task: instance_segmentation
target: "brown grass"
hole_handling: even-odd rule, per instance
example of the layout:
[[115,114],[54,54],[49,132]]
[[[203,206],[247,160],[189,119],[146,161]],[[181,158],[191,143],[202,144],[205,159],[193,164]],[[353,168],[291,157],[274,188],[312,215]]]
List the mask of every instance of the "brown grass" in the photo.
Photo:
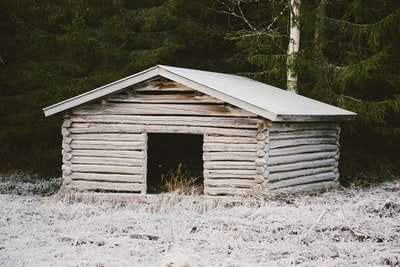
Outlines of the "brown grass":
[[196,188],[199,177],[195,177],[193,176],[187,171],[186,166],[181,163],[180,162],[176,170],[171,170],[167,172],[168,173],[162,175],[162,180],[167,191],[168,192],[176,192],[189,193],[193,192]]

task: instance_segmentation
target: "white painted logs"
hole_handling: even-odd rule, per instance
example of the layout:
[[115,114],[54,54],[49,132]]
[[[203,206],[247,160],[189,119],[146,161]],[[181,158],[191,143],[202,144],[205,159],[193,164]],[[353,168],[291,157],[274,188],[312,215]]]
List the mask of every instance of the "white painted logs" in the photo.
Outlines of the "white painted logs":
[[204,194],[209,195],[229,195],[247,192],[255,187],[255,177],[257,174],[255,160],[257,149],[257,142],[254,137],[257,133],[255,129],[252,135],[247,137],[241,137],[225,135],[224,136],[207,134],[204,135],[203,153],[204,167]]
[[254,188],[266,187],[272,189],[300,190],[330,187],[338,184],[339,134],[340,129],[336,123],[292,123],[268,122],[247,111],[227,104],[215,98],[201,94],[191,89],[175,83],[153,83],[144,84],[104,99],[100,102],[88,104],[74,109],[65,118],[61,132],[63,139],[62,147],[63,163],[62,169],[65,185],[80,190],[111,191],[146,193],[147,165],[147,133],[165,133],[200,134],[204,136],[203,150],[204,172],[204,193],[208,195],[228,195],[248,192]]
[[302,191],[309,190],[328,187],[338,184],[339,175],[338,171],[339,149],[339,126],[335,123],[286,123],[284,124],[274,123],[270,130],[269,154],[268,167],[270,173],[269,178],[268,188],[273,189],[281,188],[290,191],[296,188]]
[[[129,133],[106,134],[98,133],[93,133],[89,130],[76,134],[71,134],[74,128],[74,123],[65,122],[64,125],[68,125],[69,128],[63,127],[63,168],[64,183],[70,188],[78,190],[111,191],[139,193],[146,194],[146,163],[147,135],[142,133],[129,134]],[[69,116],[65,121],[71,121]]]
[[269,181],[269,173],[270,175],[269,166],[269,149],[270,151],[269,144],[269,129],[268,131],[269,126],[265,122],[258,124],[258,132],[256,136],[257,144],[257,156],[255,160],[257,176],[256,174],[255,178],[255,182],[261,187],[266,187],[266,185]]

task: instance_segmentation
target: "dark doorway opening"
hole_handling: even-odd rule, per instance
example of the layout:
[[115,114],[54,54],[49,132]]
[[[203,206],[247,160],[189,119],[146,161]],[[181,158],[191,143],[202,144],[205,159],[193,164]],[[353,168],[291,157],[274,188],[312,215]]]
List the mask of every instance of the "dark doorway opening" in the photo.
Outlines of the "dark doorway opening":
[[147,151],[148,155],[147,178],[147,193],[153,194],[168,191],[168,181],[179,176],[179,178],[190,180],[189,184],[200,188],[203,184],[203,161],[202,157],[203,151],[203,135],[158,133],[148,133],[148,147]]

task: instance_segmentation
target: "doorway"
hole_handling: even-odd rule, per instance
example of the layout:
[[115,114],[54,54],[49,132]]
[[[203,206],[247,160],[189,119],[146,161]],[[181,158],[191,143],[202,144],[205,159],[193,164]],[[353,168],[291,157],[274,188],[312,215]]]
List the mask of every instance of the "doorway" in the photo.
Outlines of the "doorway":
[[171,191],[170,182],[175,178],[183,179],[190,185],[198,187],[203,186],[203,135],[185,134],[161,133],[148,133],[148,145],[147,154],[148,158],[147,167],[147,193],[152,194]]

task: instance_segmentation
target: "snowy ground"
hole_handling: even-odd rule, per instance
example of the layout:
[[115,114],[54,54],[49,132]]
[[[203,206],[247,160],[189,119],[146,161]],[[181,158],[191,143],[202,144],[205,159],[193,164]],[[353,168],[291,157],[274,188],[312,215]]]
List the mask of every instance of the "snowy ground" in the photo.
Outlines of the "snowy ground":
[[220,201],[199,196],[180,196],[176,194],[166,194],[157,196],[149,203],[142,200],[134,200],[124,203],[116,201],[91,201],[71,202],[67,195],[39,196],[21,196],[13,194],[0,194],[0,266],[280,266],[374,266],[379,265],[400,266],[400,182],[395,182],[368,189],[343,189],[313,196],[283,196],[271,198],[259,195],[247,198],[235,198],[228,201]]

